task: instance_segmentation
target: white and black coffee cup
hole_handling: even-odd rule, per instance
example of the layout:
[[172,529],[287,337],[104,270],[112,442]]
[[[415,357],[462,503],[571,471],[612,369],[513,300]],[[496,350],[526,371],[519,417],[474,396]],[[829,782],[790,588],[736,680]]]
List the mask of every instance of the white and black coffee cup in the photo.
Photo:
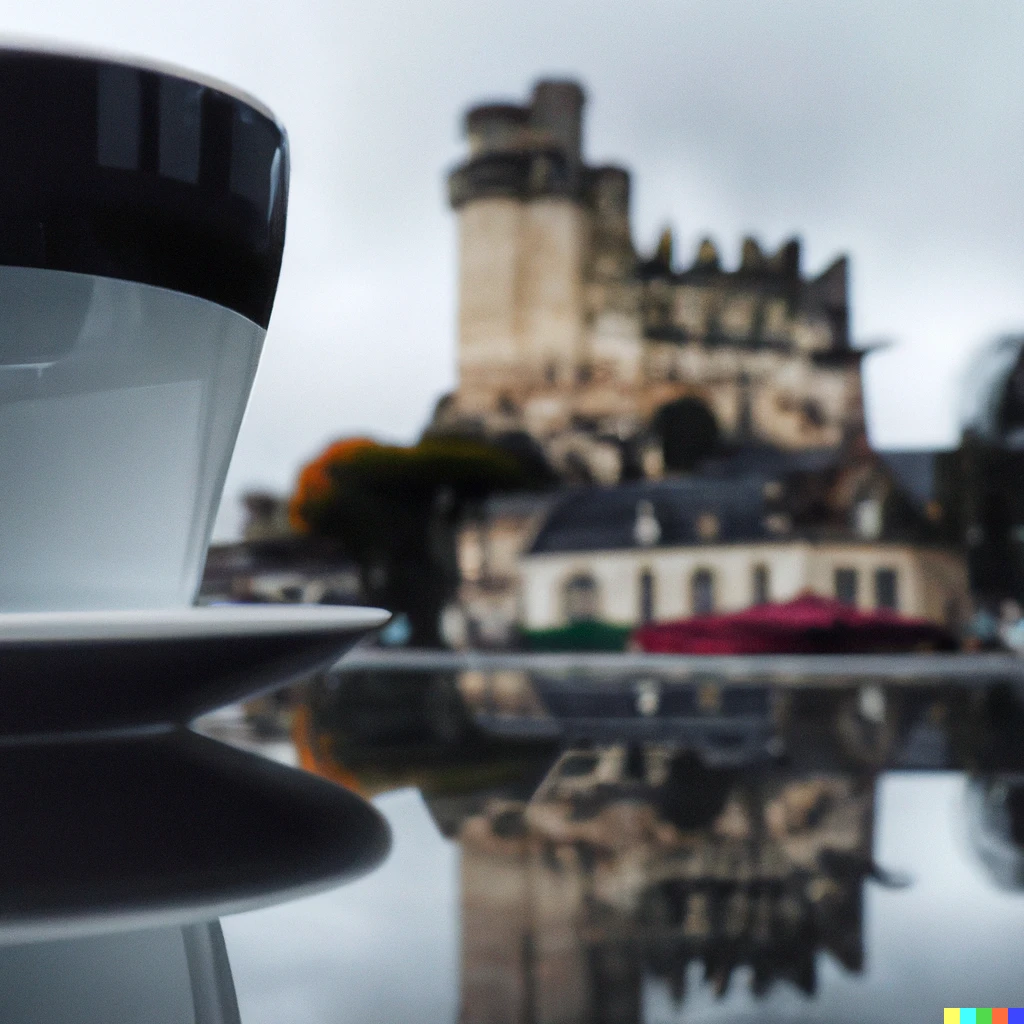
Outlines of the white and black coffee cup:
[[169,608],[190,605],[197,587],[213,520],[270,316],[284,250],[289,148],[284,130],[262,105],[224,86],[169,69],[96,57],[4,48],[0,52],[0,132],[6,153],[0,163],[0,611]]

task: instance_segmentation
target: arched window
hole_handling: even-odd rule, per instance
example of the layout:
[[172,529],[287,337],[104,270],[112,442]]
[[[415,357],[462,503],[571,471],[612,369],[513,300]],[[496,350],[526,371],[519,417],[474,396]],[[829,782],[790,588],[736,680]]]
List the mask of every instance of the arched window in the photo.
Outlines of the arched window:
[[858,596],[859,582],[857,569],[848,567],[835,568],[834,577],[835,598],[842,603],[855,607],[858,602]]
[[642,625],[652,622],[655,616],[655,582],[653,572],[649,569],[643,569],[639,577],[639,620]]
[[875,570],[875,603],[877,608],[882,609],[899,610],[898,589],[898,574],[895,568],[883,567]]
[[597,585],[593,577],[586,573],[577,573],[569,578],[566,582],[563,589],[563,605],[566,620],[570,623],[595,620],[599,614]]
[[696,569],[691,578],[691,607],[693,615],[704,615],[711,614],[715,607],[715,583],[713,571],[706,568]]
[[768,566],[764,564],[758,564],[752,568],[752,605],[757,606],[770,602],[770,575]]

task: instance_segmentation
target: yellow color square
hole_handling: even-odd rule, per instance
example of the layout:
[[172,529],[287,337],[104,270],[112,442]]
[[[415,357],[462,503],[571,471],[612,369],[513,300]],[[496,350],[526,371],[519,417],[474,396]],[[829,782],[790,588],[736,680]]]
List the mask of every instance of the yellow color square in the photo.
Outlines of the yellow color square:
[[960,1024],[960,1007],[950,1008],[944,1008],[944,1017],[943,1024]]

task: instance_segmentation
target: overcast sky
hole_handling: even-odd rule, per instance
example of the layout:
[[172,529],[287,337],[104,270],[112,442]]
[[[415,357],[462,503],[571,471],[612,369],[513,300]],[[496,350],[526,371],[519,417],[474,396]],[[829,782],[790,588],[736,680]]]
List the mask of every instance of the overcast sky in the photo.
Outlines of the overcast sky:
[[995,332],[1024,326],[1024,5],[1019,1],[882,3],[877,0],[527,0],[517,4],[458,0],[273,0],[92,0],[0,0],[0,30],[162,58],[233,82],[270,104],[290,131],[293,165],[288,235],[280,289],[260,370],[232,465],[217,533],[224,538],[237,528],[237,495],[247,487],[290,488],[298,465],[334,437],[358,432],[401,441],[413,440],[440,394],[454,385],[455,238],[444,190],[444,172],[461,154],[460,115],[468,103],[495,98],[523,99],[539,75],[577,76],[587,89],[585,144],[590,160],[622,162],[633,170],[635,241],[646,249],[669,222],[685,258],[705,232],[717,237],[727,264],[736,263],[741,235],[750,232],[772,247],[794,232],[803,238],[806,270],[817,271],[842,251],[852,256],[853,328],[858,341],[890,340],[894,347],[867,362],[867,404],[872,438],[883,447],[952,443],[956,427],[956,387],[970,353]]

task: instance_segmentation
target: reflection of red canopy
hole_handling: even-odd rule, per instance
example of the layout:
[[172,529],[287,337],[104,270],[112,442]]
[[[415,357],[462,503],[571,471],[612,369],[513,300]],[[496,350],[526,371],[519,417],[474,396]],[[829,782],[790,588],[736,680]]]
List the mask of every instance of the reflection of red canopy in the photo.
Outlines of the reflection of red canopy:
[[808,595],[786,603],[759,605],[734,614],[701,616],[673,622],[653,624],[639,628],[632,634],[631,647],[650,653],[695,654],[846,653],[878,653],[954,649],[957,645],[948,631],[926,620],[907,618],[888,610],[862,612],[834,600]]

